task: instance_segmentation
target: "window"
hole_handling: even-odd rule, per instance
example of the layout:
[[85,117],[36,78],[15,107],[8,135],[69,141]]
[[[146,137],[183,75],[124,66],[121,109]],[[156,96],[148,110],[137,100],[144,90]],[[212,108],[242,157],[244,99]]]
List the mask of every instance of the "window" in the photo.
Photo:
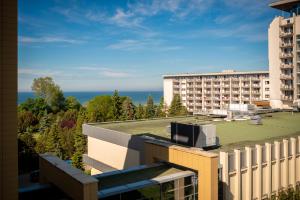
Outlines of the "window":
[[269,81],[265,81],[265,84],[268,85],[269,85]]
[[269,91],[271,89],[269,88],[265,88],[265,91]]
[[269,95],[265,95],[265,98],[270,98],[270,96]]

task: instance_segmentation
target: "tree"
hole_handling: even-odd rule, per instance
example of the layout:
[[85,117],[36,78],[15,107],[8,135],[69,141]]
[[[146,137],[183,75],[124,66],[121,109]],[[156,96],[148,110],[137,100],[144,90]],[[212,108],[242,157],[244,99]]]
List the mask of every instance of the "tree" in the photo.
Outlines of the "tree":
[[23,111],[18,112],[18,132],[20,133],[24,133],[22,132],[28,131],[29,128],[38,124],[38,121],[36,117],[35,117],[31,111],[21,110]]
[[38,97],[43,98],[48,106],[50,106],[51,110],[55,113],[62,109],[64,109],[65,103],[65,99],[62,91],[58,85],[56,85],[51,77],[40,77],[42,78],[38,78],[34,79],[32,86],[32,90],[35,92]]
[[185,115],[187,114],[187,110],[185,106],[182,105],[180,97],[178,94],[175,94],[171,103],[168,113],[171,116],[176,116]]
[[79,110],[81,108],[81,104],[80,103],[75,97],[71,96],[70,96],[66,98],[65,107],[66,105],[66,110],[72,110],[70,109]]
[[122,109],[123,113],[122,115],[124,120],[133,120],[135,116],[135,110],[134,105],[131,99],[132,98],[127,97],[124,101],[122,105]]
[[117,90],[115,90],[113,95],[112,98],[112,116],[113,120],[120,120],[120,118],[122,114],[122,101]]
[[73,156],[72,157],[72,165],[75,167],[83,170],[82,155],[85,153],[86,149],[86,137],[83,135],[82,130],[82,124],[86,122],[87,122],[86,113],[86,112],[83,107],[79,112],[77,119],[76,125],[76,129],[74,137],[74,142],[75,152]]
[[97,96],[88,102],[87,107],[87,113],[88,121],[91,122],[103,122],[112,119],[113,114],[112,113],[112,100],[110,96]]
[[31,98],[29,98],[24,102],[19,105],[18,110],[20,111],[24,110],[32,112],[33,114],[39,118],[40,117],[44,114],[45,111],[49,112],[50,111],[50,107],[48,106],[43,98],[38,97],[33,99]]
[[165,98],[161,97],[159,105],[156,107],[155,112],[155,116],[158,117],[164,117],[166,116],[165,109],[164,99]]
[[140,103],[136,109],[135,115],[135,119],[141,119],[145,118],[144,115],[144,108]]
[[148,118],[153,118],[155,115],[155,111],[153,98],[150,94],[148,97],[146,106],[145,111],[145,117]]

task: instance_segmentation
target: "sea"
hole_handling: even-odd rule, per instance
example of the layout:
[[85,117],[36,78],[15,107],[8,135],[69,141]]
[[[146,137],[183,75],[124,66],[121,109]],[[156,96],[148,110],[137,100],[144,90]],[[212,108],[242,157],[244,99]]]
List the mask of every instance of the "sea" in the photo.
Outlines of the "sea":
[[[154,103],[157,104],[160,102],[160,99],[163,95],[163,91],[119,91],[119,95],[122,96],[127,96],[131,98],[134,104],[145,104],[149,95],[153,96]],[[77,91],[79,92],[64,92],[64,97],[72,96],[76,97],[79,102],[83,105],[84,105],[95,96],[108,95],[113,95],[114,91],[100,92],[81,92]],[[35,98],[35,94],[32,92],[18,92],[18,104],[20,104],[25,101],[26,101],[27,98]]]

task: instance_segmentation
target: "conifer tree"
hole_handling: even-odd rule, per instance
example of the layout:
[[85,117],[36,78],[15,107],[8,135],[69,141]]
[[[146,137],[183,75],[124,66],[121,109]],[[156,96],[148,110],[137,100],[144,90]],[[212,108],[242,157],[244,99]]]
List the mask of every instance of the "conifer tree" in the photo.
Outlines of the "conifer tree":
[[112,98],[112,116],[113,120],[120,120],[122,113],[122,105],[121,96],[120,98],[119,94],[117,90],[115,90],[113,95]]
[[155,111],[153,98],[150,94],[148,97],[146,106],[145,111],[145,117],[148,118],[153,118],[155,115]]

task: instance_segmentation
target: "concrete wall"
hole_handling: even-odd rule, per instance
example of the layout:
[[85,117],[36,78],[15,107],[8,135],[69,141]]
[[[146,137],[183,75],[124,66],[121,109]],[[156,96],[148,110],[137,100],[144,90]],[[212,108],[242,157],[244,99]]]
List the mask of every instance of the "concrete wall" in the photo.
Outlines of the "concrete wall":
[[87,157],[98,162],[98,164],[94,162],[84,162],[92,168],[91,172],[94,174],[109,171],[112,169],[118,169],[120,170],[139,165],[144,163],[143,156],[144,158],[144,139],[141,137],[129,134],[107,129],[91,124],[83,124],[83,134],[88,136],[88,149],[86,157]]
[[276,193],[281,189],[291,186],[295,186],[297,182],[300,182],[300,136],[297,138],[292,138],[289,140],[284,140],[281,142],[276,142],[273,144],[267,143],[264,145],[257,145],[253,148],[247,147],[244,149],[235,149],[233,153],[224,152],[220,152],[220,163],[222,167],[223,197],[223,199],[241,199],[245,200],[260,199],[266,198],[271,196],[271,194]]
[[218,155],[213,153],[202,151],[198,149],[182,147],[175,145],[154,141],[150,141],[145,143],[145,149],[146,163],[149,164],[158,161],[165,161],[181,166],[194,170],[198,173],[198,200],[218,200]]
[[18,60],[17,50],[17,0],[0,0],[0,53],[0,92],[1,96],[0,101],[0,199],[7,200],[14,200],[18,199],[18,164],[17,141],[17,88],[17,58]]
[[164,91],[163,89],[164,95],[164,101],[167,107],[169,107],[172,101],[173,97],[173,80],[171,79],[164,79],[163,81],[163,85]]
[[44,154],[40,156],[39,164],[40,172],[40,183],[52,183],[70,197],[75,200],[98,200],[98,180],[90,176],[85,174],[80,170],[71,166],[64,161],[55,156]]
[[270,103],[273,108],[282,108],[282,102],[280,98],[281,93],[280,88],[280,73],[281,75],[280,64],[281,62],[279,56],[280,51],[279,42],[279,33],[280,21],[282,17],[276,17],[271,23],[268,30],[268,52],[269,62],[270,94]]

